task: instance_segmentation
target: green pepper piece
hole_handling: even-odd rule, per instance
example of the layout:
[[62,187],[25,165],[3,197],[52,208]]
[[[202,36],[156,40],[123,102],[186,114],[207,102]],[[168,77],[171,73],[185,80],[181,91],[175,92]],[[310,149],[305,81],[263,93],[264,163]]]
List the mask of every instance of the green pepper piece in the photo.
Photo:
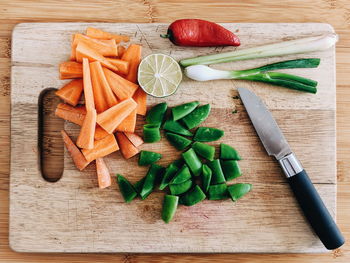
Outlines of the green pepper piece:
[[242,197],[252,189],[252,185],[251,184],[243,183],[236,183],[238,184],[229,185],[227,189],[230,195],[232,200],[235,201],[236,201]]
[[190,179],[191,179],[191,174],[187,165],[185,163],[182,167],[176,174],[170,182],[170,184],[179,184],[184,182]]
[[134,184],[134,188],[138,194],[140,194],[145,181],[146,177],[143,177],[143,178],[139,180],[139,181]]
[[193,136],[193,134],[179,123],[179,122],[171,120],[167,120],[164,124],[163,127],[163,129],[174,133],[186,136]]
[[220,159],[225,160],[241,160],[241,158],[237,151],[232,147],[226,144],[222,143],[220,145]]
[[151,143],[157,142],[161,140],[160,130],[159,126],[151,124],[147,124],[143,126],[143,130],[144,142]]
[[181,204],[185,205],[186,206],[192,206],[204,200],[206,197],[205,193],[202,190],[197,184],[196,186],[181,197],[180,199]]
[[199,142],[195,142],[192,146],[192,147],[196,153],[206,159],[211,161],[214,159],[215,153],[215,147],[210,145]]
[[199,127],[196,132],[194,138],[195,141],[205,142],[209,142],[218,140],[224,135],[224,131],[219,129],[207,127]]
[[166,169],[164,175],[160,184],[159,189],[162,190],[168,186],[170,182],[173,178],[177,172],[179,168],[173,163],[171,163]]
[[180,184],[170,184],[169,187],[170,191],[172,195],[178,195],[182,194],[186,192],[191,188],[192,184],[192,180],[188,180]]
[[160,126],[162,124],[167,108],[167,104],[164,102],[156,105],[149,110],[146,117],[146,121],[147,123]]
[[149,151],[145,151],[143,149],[140,153],[138,163],[139,166],[146,166],[156,162],[162,158],[162,155],[158,153]]
[[208,195],[209,193],[209,200],[220,200],[228,198],[229,196],[227,189],[227,185],[224,183],[220,184],[212,185],[209,187]]
[[220,184],[225,182],[226,181],[222,169],[219,158],[214,160],[208,163],[209,168],[213,171],[212,172],[211,184]]
[[202,187],[204,192],[207,193],[209,189],[210,184],[212,176],[212,171],[205,163],[202,168]]
[[202,164],[200,160],[193,149],[191,147],[189,150],[183,153],[182,154],[183,158],[188,166],[191,172],[196,176],[200,175],[202,167]]
[[180,135],[175,134],[173,133],[167,132],[165,135],[168,140],[172,146],[173,145],[176,149],[181,150],[183,150],[184,149],[190,145],[192,141]]
[[165,195],[163,203],[162,214],[162,218],[165,223],[169,223],[172,219],[175,214],[178,204],[179,197],[178,196],[170,195]]
[[194,101],[192,102],[186,103],[172,108],[172,112],[173,118],[175,121],[180,119],[184,117],[193,111],[199,104],[199,102],[198,101]]
[[153,190],[157,182],[162,175],[164,168],[156,164],[152,164],[149,169],[146,176],[144,183],[141,190],[140,195],[143,200],[147,198],[147,197]]
[[220,163],[225,177],[226,181],[229,181],[242,175],[241,170],[236,160],[230,160],[224,161],[222,159]]
[[126,203],[128,203],[132,201],[137,195],[137,193],[134,188],[133,186],[126,178],[119,174],[117,174],[117,182],[119,186],[119,188]]
[[197,126],[205,120],[208,116],[210,112],[210,104],[206,104],[197,108],[183,118],[181,119],[186,125],[188,129],[191,129]]

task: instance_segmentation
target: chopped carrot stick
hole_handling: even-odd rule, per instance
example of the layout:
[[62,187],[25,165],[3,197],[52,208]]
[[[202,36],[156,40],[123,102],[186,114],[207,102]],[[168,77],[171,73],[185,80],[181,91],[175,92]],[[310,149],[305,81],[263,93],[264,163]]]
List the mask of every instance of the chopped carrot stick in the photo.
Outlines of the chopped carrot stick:
[[135,133],[131,133],[125,132],[124,134],[130,141],[135,147],[139,147],[140,146],[144,143],[142,138],[136,134]]
[[89,61],[90,62],[98,61],[104,66],[116,72],[118,72],[118,68],[108,61],[109,60],[102,55],[96,50],[93,49],[89,46],[82,42],[79,42],[76,48],[76,59],[79,63],[80,62],[84,59],[82,58],[87,58]]
[[116,133],[117,139],[121,152],[125,159],[128,159],[134,156],[139,153],[140,150],[134,146],[124,134],[120,132]]
[[123,35],[112,34],[96,28],[88,27],[86,31],[86,35],[93,38],[100,39],[115,39],[116,43],[120,43],[121,41],[126,42],[127,42],[131,39],[127,36]]
[[132,44],[126,49],[126,50],[121,58],[121,59],[129,62],[129,71],[126,77],[129,81],[136,83],[137,81],[137,77],[138,67],[140,63],[141,59],[141,52],[142,48],[140,45]]
[[81,79],[74,79],[55,92],[55,94],[59,97],[65,102],[73,106],[77,105],[80,99],[83,89],[83,80]]
[[86,159],[86,160],[90,162],[96,159],[96,158],[100,158],[110,154],[120,149],[117,142],[113,134],[110,134],[104,138],[100,140],[96,140],[94,143],[94,148],[92,149],[82,149],[82,152]]
[[126,75],[128,74],[129,67],[129,63],[130,62],[119,59],[111,58],[107,58],[109,62],[110,62],[114,65],[119,69],[119,73]]
[[76,166],[80,171],[84,169],[89,163],[90,162],[86,160],[84,156],[81,152],[68,135],[63,129],[61,132],[61,133],[64,143],[72,159]]
[[124,46],[118,45],[118,56],[121,57],[122,57],[126,49]]
[[96,167],[98,180],[99,188],[103,189],[104,188],[109,187],[111,184],[111,178],[109,170],[103,159],[104,158],[96,158]]
[[131,98],[130,98],[119,103],[105,111],[97,115],[97,123],[105,130],[109,133],[112,134],[114,131],[120,124],[137,106],[136,102]]
[[85,118],[86,112],[85,106],[73,107],[67,104],[61,103],[59,105],[58,103],[55,113],[55,115],[58,117],[76,124],[80,126],[82,126]]
[[90,67],[92,83],[93,90],[94,96],[94,100],[97,113],[99,113],[103,112],[118,103],[118,101],[113,92],[107,81],[103,70],[100,62],[99,61],[95,61],[95,62],[90,63]]
[[87,111],[83,124],[81,127],[80,133],[79,135],[76,143],[78,147],[86,149],[92,149],[94,146],[94,137],[96,125],[96,121],[97,115],[95,108]]
[[[83,106],[73,107],[67,104],[61,103],[57,106],[55,113],[55,115],[63,119],[78,125],[82,127],[85,118],[86,112],[85,106]],[[99,140],[104,138],[105,137],[109,134],[97,124],[96,125],[95,134],[94,136],[95,140]]]
[[67,79],[78,78],[82,78],[83,74],[82,64],[77,62],[71,61],[67,61],[69,62],[64,62],[59,65],[59,75],[60,79]]
[[[82,42],[89,46],[91,48],[99,52],[101,55],[106,56],[118,56],[118,47],[116,44],[115,40],[110,40],[101,41],[97,39],[91,38],[87,36],[80,34],[75,34],[73,39],[71,51],[71,60],[75,60],[76,58],[76,48],[78,44],[78,43]],[[106,44],[106,41],[110,42]]]
[[120,100],[124,100],[132,97],[135,92],[138,88],[138,85],[125,79],[117,74],[106,68],[103,68],[106,78],[110,86],[114,93],[118,98]]
[[137,114],[145,116],[147,111],[147,94],[140,88],[138,88],[133,96],[133,98],[138,105],[137,108]]
[[83,77],[84,89],[84,93],[86,109],[89,110],[95,109],[94,98],[93,90],[92,85],[90,71],[90,67],[89,62],[87,58],[83,58]]
[[115,131],[125,132],[129,132],[133,133],[135,131],[136,123],[136,118],[137,110],[135,109],[126,117],[116,129]]

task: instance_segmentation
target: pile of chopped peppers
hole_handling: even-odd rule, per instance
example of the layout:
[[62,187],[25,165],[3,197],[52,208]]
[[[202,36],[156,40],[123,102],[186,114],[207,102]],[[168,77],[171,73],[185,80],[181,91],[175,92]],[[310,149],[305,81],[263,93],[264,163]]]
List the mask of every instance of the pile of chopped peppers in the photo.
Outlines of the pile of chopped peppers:
[[139,195],[143,201],[158,187],[160,191],[168,189],[163,202],[162,218],[167,224],[171,221],[179,205],[192,206],[206,199],[213,200],[231,199],[237,201],[252,189],[252,185],[247,183],[239,183],[227,185],[228,182],[242,175],[238,162],[241,158],[237,151],[227,144],[221,143],[220,148],[219,158],[215,159],[215,147],[205,143],[219,140],[224,135],[224,131],[210,127],[199,127],[195,132],[189,131],[202,123],[209,115],[211,109],[209,104],[199,106],[199,102],[194,101],[171,108],[171,114],[167,114],[168,107],[166,103],[157,104],[148,112],[143,130],[144,142],[153,143],[161,140],[161,129],[165,131],[165,136],[171,145],[177,149],[183,151],[181,159],[172,162],[165,168],[155,163],[163,157],[159,152],[141,151],[138,162],[139,166],[150,166],[145,177],[133,185],[122,175],[117,174],[117,182],[125,202],[129,203]]

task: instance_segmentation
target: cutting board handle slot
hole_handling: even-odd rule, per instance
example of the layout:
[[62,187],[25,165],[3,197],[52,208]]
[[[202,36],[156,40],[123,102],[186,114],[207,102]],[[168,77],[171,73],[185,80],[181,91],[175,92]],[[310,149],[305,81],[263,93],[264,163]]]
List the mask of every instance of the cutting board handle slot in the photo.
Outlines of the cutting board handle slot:
[[39,118],[38,123],[38,139],[39,159],[41,175],[47,182],[57,182],[62,176],[64,168],[64,148],[62,138],[60,132],[64,127],[64,121],[61,119],[55,116],[55,110],[60,100],[55,94],[55,88],[47,88],[42,91],[39,96],[38,107]]

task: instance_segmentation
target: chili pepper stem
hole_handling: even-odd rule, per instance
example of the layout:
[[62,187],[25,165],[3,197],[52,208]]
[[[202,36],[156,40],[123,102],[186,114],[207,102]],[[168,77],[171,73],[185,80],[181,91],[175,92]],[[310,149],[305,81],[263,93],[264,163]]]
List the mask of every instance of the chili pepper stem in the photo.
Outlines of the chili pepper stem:
[[170,38],[170,34],[160,34],[160,37],[165,38]]

